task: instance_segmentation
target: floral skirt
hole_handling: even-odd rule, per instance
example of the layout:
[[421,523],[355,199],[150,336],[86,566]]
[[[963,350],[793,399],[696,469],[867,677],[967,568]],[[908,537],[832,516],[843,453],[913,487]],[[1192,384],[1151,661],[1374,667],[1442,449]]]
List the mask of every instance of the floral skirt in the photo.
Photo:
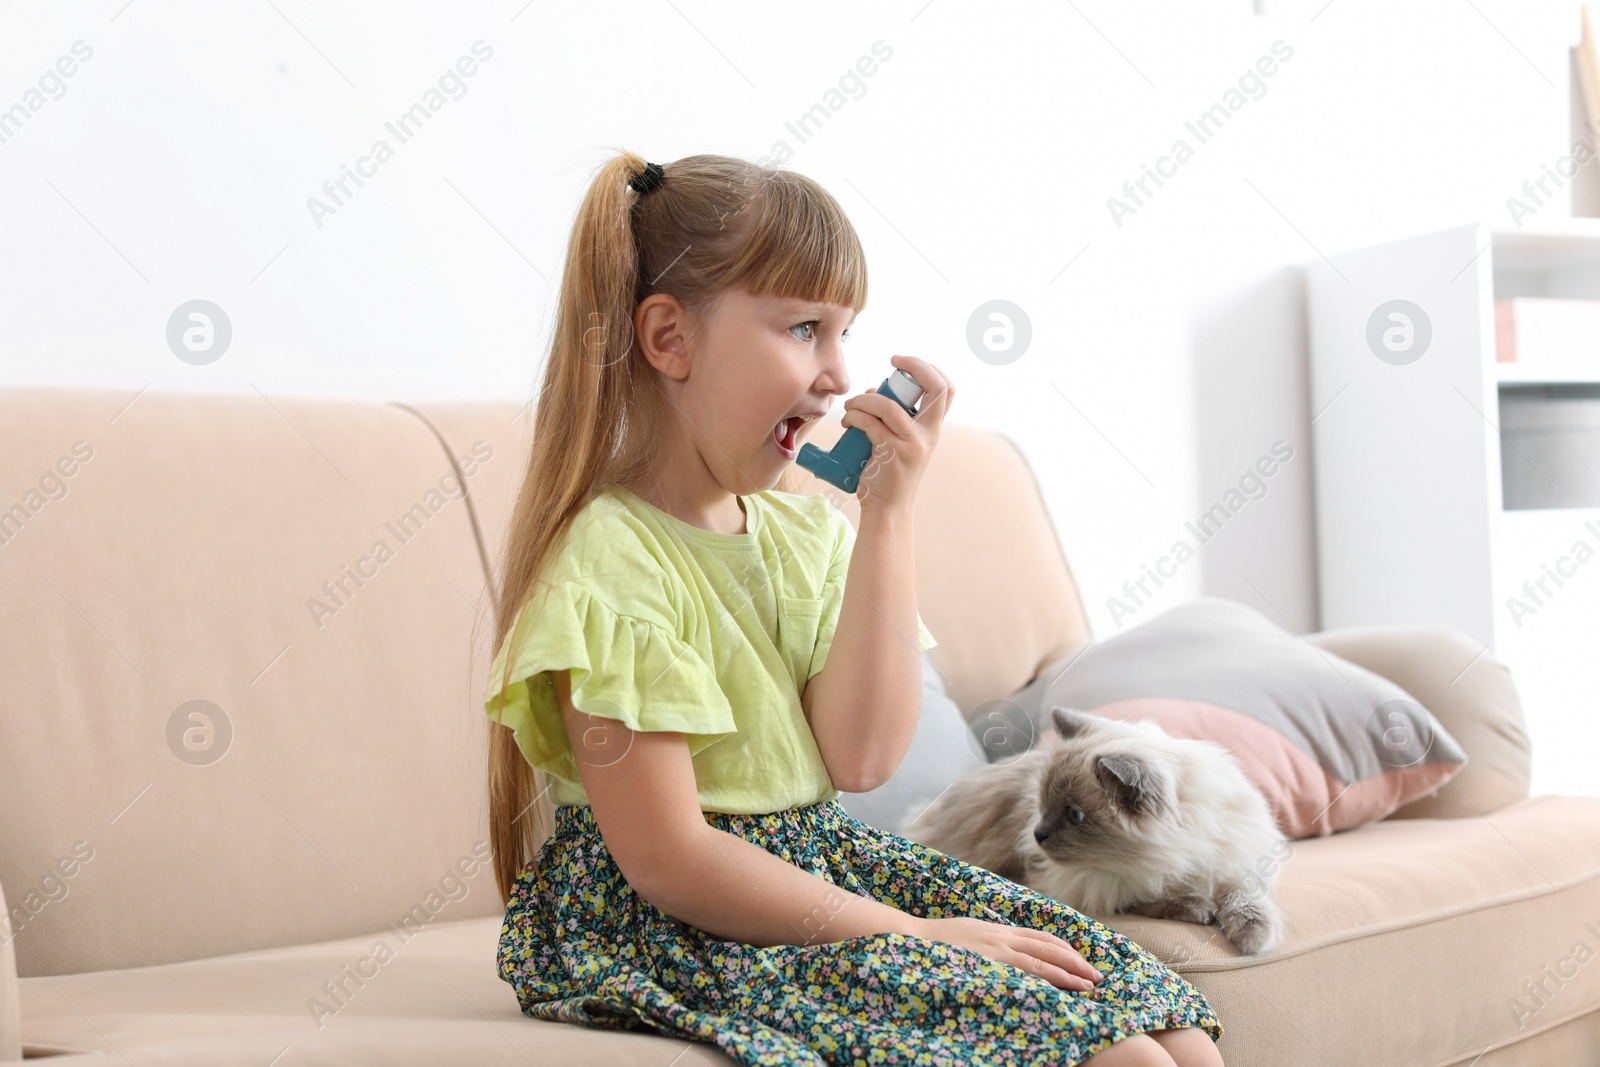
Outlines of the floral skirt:
[[886,932],[832,942],[761,947],[720,939],[663,913],[632,890],[607,851],[589,805],[557,806],[554,831],[514,885],[498,947],[498,973],[513,986],[524,1015],[603,1029],[647,1030],[683,1039],[714,1043],[738,1063],[748,1065],[888,1063],[942,1065],[1078,1064],[1116,1041],[1144,1031],[1195,1026],[1217,1040],[1223,1031],[1208,1002],[1192,985],[1126,936],[1044,895],[985,870],[857,820],[833,800],[767,814],[703,813],[706,821],[840,887],[920,917],[968,916],[1047,931],[1071,943],[1105,978],[1090,991],[1071,991],[973,950],[918,936]]

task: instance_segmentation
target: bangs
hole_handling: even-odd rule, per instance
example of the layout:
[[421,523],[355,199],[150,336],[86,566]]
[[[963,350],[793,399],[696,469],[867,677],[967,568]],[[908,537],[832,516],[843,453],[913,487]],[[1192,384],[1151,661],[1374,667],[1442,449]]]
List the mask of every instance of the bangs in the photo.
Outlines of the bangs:
[[724,283],[746,289],[753,295],[767,295],[846,306],[859,313],[867,301],[867,271],[863,252],[855,230],[834,198],[811,179],[792,172],[771,170],[761,190],[751,199],[748,236],[722,278]]

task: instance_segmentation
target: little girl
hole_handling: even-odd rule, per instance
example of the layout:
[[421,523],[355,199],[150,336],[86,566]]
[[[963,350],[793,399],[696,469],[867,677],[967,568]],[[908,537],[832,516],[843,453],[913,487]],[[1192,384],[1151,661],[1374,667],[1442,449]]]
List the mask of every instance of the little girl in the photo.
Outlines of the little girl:
[[[573,226],[525,479],[510,524],[489,693],[491,826],[497,880],[508,905],[497,961],[526,1015],[605,1029],[641,1029],[717,1045],[740,1064],[1217,1065],[1221,1025],[1198,990],[1128,938],[1064,905],[987,871],[851,818],[835,798],[886,782],[908,749],[919,714],[921,653],[936,643],[915,610],[913,500],[955,390],[923,359],[892,357],[928,391],[916,417],[871,391],[844,401],[843,424],[864,430],[875,450],[859,489],[859,530],[824,495],[803,491],[792,461],[807,430],[849,386],[840,341],[867,297],[867,273],[858,237],[835,199],[805,176],[705,154],[658,166],[625,151],[599,170]],[[539,828],[537,770],[547,776],[555,826]]]

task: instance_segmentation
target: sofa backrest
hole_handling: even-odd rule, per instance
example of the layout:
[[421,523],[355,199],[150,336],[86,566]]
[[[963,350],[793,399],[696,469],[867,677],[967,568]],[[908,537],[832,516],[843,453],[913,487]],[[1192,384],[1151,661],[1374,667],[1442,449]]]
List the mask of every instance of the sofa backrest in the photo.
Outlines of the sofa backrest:
[[[472,626],[487,604],[483,564],[450,452],[416,413],[388,403],[76,389],[0,389],[0,862],[20,975],[45,975],[166,962],[443,921],[503,913],[488,857],[484,784],[487,724],[478,702],[488,661],[472,648]],[[463,444],[476,474],[512,459]]]
[[[0,707],[0,881],[9,903],[18,970],[24,977],[159,963],[504,913],[487,860],[485,687],[494,631],[490,585],[526,461],[529,409],[512,401],[413,404],[57,388],[0,388]],[[940,644],[929,654],[964,713],[1020,688],[1045,663],[1090,638],[1080,598],[1027,463],[1001,435],[947,424],[916,504],[919,610]],[[841,432],[837,410],[812,435],[824,447]],[[846,515],[859,522],[857,501],[844,499]]]

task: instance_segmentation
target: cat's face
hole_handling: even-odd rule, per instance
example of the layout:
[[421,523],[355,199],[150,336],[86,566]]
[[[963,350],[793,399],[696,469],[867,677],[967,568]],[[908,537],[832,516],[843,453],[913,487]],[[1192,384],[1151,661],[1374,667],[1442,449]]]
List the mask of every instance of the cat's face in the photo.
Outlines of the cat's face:
[[1126,859],[1151,832],[1153,823],[1172,817],[1176,769],[1158,745],[1151,745],[1137,726],[1057,706],[1050,714],[1061,740],[1054,748],[1040,784],[1040,817],[1033,830],[1034,840],[1046,855],[1059,860],[1087,862],[1101,857]]

